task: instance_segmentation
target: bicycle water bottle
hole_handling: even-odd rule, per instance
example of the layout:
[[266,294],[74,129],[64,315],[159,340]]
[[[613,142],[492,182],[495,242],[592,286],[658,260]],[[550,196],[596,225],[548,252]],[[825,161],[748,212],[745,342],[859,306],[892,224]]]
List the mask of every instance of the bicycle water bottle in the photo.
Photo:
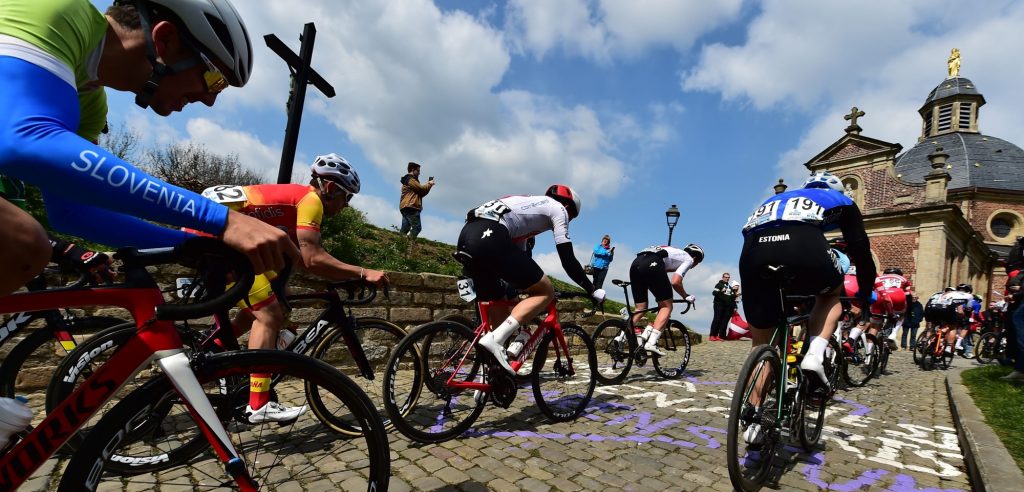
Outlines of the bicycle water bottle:
[[294,326],[289,326],[281,329],[277,340],[277,348],[280,350],[286,350],[288,347],[297,336]]
[[5,449],[11,440],[11,436],[17,433],[22,432],[28,429],[31,423],[33,415],[33,411],[28,407],[26,397],[19,396],[13,399],[4,397],[0,399],[0,450]]
[[512,357],[517,357],[532,334],[527,329],[521,328],[516,338],[510,345],[507,351]]
[[619,312],[620,316],[623,320],[627,320],[629,318],[629,314],[626,307],[622,307]]

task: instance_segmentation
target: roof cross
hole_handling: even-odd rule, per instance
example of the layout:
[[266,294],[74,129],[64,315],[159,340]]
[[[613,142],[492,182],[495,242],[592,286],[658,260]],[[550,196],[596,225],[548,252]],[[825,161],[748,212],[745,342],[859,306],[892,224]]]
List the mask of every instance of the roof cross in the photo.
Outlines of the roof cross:
[[857,123],[857,119],[865,115],[865,112],[860,110],[855,106],[851,108],[851,112],[843,117],[845,118],[843,119],[851,121],[851,124],[845,129],[847,133],[852,133],[859,134],[862,129]]

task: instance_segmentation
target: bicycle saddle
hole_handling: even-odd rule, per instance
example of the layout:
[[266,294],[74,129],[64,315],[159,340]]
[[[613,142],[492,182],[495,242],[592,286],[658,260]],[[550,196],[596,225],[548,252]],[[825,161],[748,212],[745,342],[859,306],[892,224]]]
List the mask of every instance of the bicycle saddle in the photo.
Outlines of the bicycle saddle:
[[612,282],[615,286],[625,287],[630,285],[630,282],[624,281],[617,279],[613,279]]

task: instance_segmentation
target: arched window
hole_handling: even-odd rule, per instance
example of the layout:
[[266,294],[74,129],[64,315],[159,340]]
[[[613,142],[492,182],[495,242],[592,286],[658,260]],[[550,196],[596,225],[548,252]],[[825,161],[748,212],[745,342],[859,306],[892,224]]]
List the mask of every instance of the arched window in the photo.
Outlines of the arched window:
[[863,191],[859,177],[852,175],[841,178],[841,181],[845,189],[845,194],[853,200],[859,207],[863,208]]

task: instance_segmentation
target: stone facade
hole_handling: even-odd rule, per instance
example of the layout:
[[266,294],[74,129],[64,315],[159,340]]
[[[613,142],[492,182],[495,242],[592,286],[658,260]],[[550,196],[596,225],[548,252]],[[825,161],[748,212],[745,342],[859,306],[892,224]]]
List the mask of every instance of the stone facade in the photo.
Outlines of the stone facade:
[[[919,112],[924,120],[921,137],[913,149],[904,153],[901,145],[862,135],[860,126],[851,125],[843,136],[804,164],[811,171],[826,170],[841,178],[850,197],[861,207],[877,268],[899,267],[914,284],[917,295],[926,297],[948,285],[968,283],[987,300],[1000,300],[1006,277],[1000,263],[1016,237],[1024,235],[1024,186],[1015,181],[1024,153],[1013,144],[980,134],[977,115],[984,99],[968,79],[949,78],[934,89]],[[941,120],[942,110],[951,103],[954,110],[952,123]],[[943,149],[942,144],[954,142],[956,148]]]

